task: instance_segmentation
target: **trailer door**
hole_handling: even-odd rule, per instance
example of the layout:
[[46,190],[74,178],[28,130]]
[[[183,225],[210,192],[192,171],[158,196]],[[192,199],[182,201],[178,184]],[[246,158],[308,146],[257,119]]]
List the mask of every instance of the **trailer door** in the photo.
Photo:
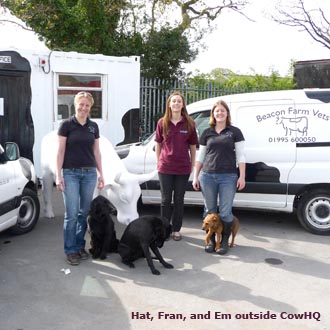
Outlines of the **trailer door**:
[[34,128],[33,120],[31,114],[31,88],[30,84],[31,68],[29,62],[24,58],[20,56],[17,52],[9,51],[0,51],[0,96],[1,102],[0,123],[0,144],[11,141],[17,143],[20,149],[21,156],[28,158],[33,162]]

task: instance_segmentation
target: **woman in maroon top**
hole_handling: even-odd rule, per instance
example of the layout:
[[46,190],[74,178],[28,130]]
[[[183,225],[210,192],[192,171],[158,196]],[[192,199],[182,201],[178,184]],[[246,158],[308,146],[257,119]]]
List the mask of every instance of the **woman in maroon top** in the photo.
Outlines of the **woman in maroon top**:
[[[161,196],[161,215],[167,218],[172,223],[172,236],[174,240],[181,240],[181,236],[180,231],[182,224],[184,204],[184,196],[187,183],[195,162],[196,148],[198,141],[194,120],[188,114],[184,98],[180,93],[175,92],[167,99],[165,114],[157,123],[156,134],[155,138],[156,144],[156,148],[157,166],[160,184]],[[173,197],[173,211],[171,205]]]

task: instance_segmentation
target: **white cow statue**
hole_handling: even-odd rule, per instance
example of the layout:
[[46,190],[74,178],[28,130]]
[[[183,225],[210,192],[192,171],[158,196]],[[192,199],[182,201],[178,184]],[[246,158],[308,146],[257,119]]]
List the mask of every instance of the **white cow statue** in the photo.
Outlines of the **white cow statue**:
[[[157,170],[147,174],[134,174],[128,172],[124,164],[117,154],[109,140],[102,135],[100,138],[100,148],[102,159],[102,164],[105,187],[101,190],[95,189],[94,198],[98,195],[102,195],[110,200],[117,210],[117,218],[120,223],[127,225],[132,221],[138,218],[137,205],[138,200],[141,194],[140,184],[149,180],[157,175]],[[41,161],[43,185],[43,191],[45,206],[45,217],[50,218],[54,218],[52,199],[52,191],[55,180],[56,160],[56,155],[58,144],[57,133],[53,131],[44,136],[41,146]]]

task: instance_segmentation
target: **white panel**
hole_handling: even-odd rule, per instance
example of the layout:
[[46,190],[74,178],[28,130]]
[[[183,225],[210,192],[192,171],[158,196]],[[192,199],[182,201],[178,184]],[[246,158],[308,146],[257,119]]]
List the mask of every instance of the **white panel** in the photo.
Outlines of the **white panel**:
[[0,116],[4,116],[4,99],[2,98],[0,98]]

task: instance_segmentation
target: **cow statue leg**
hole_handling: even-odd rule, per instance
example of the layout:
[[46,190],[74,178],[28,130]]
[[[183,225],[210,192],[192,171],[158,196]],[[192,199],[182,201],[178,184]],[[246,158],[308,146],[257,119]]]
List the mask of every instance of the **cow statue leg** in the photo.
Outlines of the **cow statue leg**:
[[52,198],[53,193],[54,177],[53,173],[52,173],[48,170],[44,170],[42,183],[42,187],[44,202],[45,205],[44,210],[44,216],[47,218],[53,218],[55,217],[53,209]]
[[41,145],[41,157],[42,179],[42,188],[45,207],[44,208],[44,216],[47,218],[53,218],[55,217],[53,209],[52,199],[54,182],[55,182],[56,156],[56,152],[58,148],[58,140],[56,131],[52,131],[43,137]]

